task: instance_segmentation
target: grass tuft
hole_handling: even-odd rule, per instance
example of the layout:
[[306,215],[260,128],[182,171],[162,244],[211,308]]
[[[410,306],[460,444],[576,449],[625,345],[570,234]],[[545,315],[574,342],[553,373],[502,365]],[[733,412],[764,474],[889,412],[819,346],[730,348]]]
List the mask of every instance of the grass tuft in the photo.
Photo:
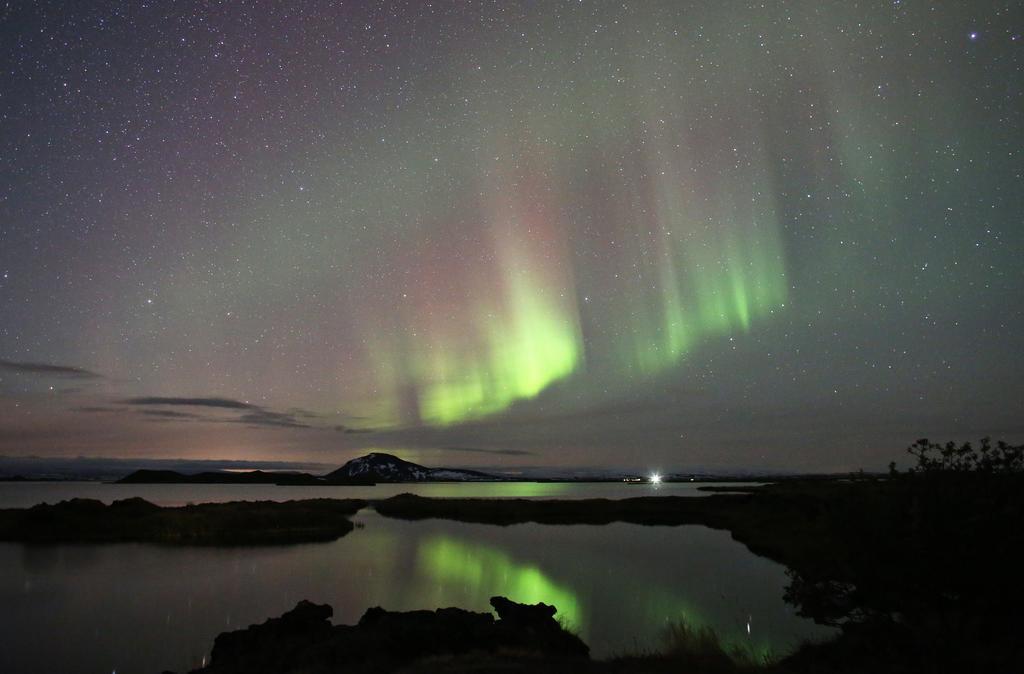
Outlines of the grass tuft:
[[663,636],[663,656],[688,670],[712,673],[725,673],[751,671],[775,665],[773,658],[759,658],[750,651],[738,645],[727,646],[710,626],[695,626],[681,620],[669,625]]

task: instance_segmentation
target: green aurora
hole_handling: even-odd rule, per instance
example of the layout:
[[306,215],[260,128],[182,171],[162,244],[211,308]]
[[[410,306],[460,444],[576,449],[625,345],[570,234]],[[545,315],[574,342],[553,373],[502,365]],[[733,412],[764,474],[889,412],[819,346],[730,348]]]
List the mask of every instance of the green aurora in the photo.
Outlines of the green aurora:
[[[1005,3],[860,3],[808,0],[780,3],[700,3],[666,0],[509,2],[293,3],[247,13],[197,5],[194,14],[157,4],[97,22],[90,5],[67,9],[68,22],[56,22],[32,2],[13,6],[7,78],[11,132],[3,137],[9,165],[0,264],[0,450],[6,454],[341,459],[373,449],[426,452],[427,463],[470,465],[562,465],[843,470],[888,464],[919,433],[952,437],[964,429],[1018,429],[1022,377],[1006,363],[1020,363],[1021,277],[1020,29]],[[122,403],[140,397],[235,400],[234,408],[135,409]]]
[[[448,425],[493,415],[575,376],[641,384],[671,368],[703,341],[754,330],[757,321],[784,307],[789,291],[767,146],[739,118],[713,125],[738,146],[722,156],[706,156],[706,128],[694,128],[692,112],[677,106],[687,86],[673,65],[697,56],[677,41],[630,40],[624,35],[654,27],[622,27],[631,71],[621,84],[607,74],[607,65],[573,57],[586,34],[563,35],[561,51],[547,54],[549,66],[522,72],[495,98],[484,78],[440,85],[468,101],[485,101],[472,122],[445,124],[439,141],[404,151],[396,166],[374,166],[416,202],[400,199],[390,207],[396,214],[416,211],[415,226],[404,223],[402,252],[388,255],[368,275],[383,282],[361,283],[358,315],[369,318],[362,326],[363,362],[370,364],[368,409],[380,425]],[[479,72],[499,67],[476,53],[458,56],[481,64]],[[378,210],[384,193],[364,197]],[[411,133],[418,138],[428,132],[413,125]]]

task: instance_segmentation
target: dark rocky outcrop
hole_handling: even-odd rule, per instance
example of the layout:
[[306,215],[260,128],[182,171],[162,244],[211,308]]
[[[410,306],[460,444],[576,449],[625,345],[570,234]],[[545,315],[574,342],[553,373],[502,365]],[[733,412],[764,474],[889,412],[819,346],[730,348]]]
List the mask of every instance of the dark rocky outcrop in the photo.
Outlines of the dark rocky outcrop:
[[259,625],[253,625],[244,630],[222,633],[216,637],[209,666],[204,671],[244,672],[281,671],[301,653],[306,652],[329,640],[335,629],[329,622],[334,610],[328,605],[320,605],[304,600],[298,603],[295,608],[279,617],[270,619]]
[[547,668],[553,664],[568,663],[563,671],[574,671],[573,662],[583,664],[589,660],[589,649],[578,637],[564,630],[554,618],[556,607],[541,604],[530,606],[518,604],[502,597],[493,597],[491,602],[500,617],[453,608],[392,613],[379,607],[368,609],[355,626],[330,625],[331,607],[303,601],[282,616],[239,631],[224,633],[216,638],[209,665],[197,671],[206,674],[284,674],[290,673],[323,674],[330,672],[391,672],[408,666],[447,669],[460,657],[474,663],[535,663]]

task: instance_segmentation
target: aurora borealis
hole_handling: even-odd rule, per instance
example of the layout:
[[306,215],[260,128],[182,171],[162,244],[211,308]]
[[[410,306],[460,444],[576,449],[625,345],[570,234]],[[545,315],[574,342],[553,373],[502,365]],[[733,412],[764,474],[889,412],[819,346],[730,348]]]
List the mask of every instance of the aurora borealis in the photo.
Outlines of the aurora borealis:
[[340,462],[373,447],[431,464],[682,468],[880,469],[919,436],[1021,438],[1023,305],[1022,13],[1013,3],[825,2],[330,2],[289,3],[13,2],[0,14],[0,455],[172,457]]

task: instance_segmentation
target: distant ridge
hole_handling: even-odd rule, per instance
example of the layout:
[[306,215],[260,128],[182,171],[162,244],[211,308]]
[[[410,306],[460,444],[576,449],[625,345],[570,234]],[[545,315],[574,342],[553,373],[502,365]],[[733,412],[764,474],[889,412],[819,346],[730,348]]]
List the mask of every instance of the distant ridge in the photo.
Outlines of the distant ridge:
[[316,485],[327,484],[324,478],[305,473],[295,472],[267,472],[259,470],[234,472],[220,471],[208,471],[195,474],[184,474],[176,471],[168,470],[139,469],[116,482],[127,484],[174,484],[178,483],[197,484],[265,484],[288,485]]
[[185,474],[170,470],[139,469],[116,481],[125,484],[266,484],[304,486],[360,485],[366,486],[378,483],[475,481],[496,481],[502,479],[480,471],[446,468],[431,468],[403,460],[395,456],[384,453],[372,453],[352,460],[323,477],[299,472],[267,472],[258,470],[234,472],[209,471],[193,474]]

